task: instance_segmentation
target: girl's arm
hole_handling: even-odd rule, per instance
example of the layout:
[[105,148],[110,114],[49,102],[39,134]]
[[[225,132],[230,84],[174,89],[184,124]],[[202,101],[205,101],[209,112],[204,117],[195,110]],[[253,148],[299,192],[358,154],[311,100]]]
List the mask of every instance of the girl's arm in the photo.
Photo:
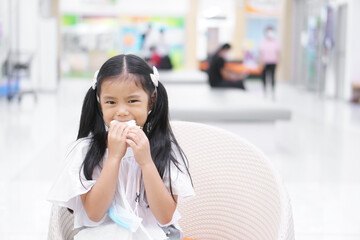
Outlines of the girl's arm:
[[[175,210],[176,210],[177,202],[175,202],[162,180],[152,159],[150,163],[142,166],[142,171],[143,179],[145,187],[147,200],[149,204],[151,210],[156,218],[160,224],[165,225],[171,221]],[[174,195],[175,200],[177,201],[177,195]]]
[[89,219],[95,222],[99,222],[103,218],[111,204],[113,199],[116,187],[118,177],[118,173],[120,165],[120,161],[115,158],[108,158],[95,184],[90,191],[82,195],[81,194],[82,203]]
[[101,220],[104,216],[108,210],[112,202],[115,192],[117,183],[120,164],[121,160],[124,155],[126,151],[127,146],[125,141],[127,133],[129,129],[126,124],[115,123],[110,126],[108,134],[108,150],[109,148],[108,158],[105,163],[100,175],[95,184],[90,191],[82,195],[81,194],[82,203],[87,214],[89,218],[93,221],[97,222]]
[[[131,148],[133,149],[135,158],[142,170],[143,180],[146,192],[147,200],[149,204],[151,210],[157,220],[160,224],[164,225],[170,222],[176,209],[177,204],[172,197],[170,193],[163,182],[151,157],[149,142],[145,134],[141,129],[131,128],[128,135],[128,139],[126,141]],[[174,195],[176,201],[178,196]]]

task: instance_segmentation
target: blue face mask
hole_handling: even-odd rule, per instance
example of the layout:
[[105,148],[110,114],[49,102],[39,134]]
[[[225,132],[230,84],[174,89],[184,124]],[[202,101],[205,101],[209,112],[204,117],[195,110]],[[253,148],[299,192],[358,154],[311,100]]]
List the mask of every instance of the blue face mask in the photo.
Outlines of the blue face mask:
[[108,213],[109,217],[117,224],[125,229],[130,230],[128,231],[135,232],[138,228],[142,220],[142,219],[137,216],[131,211],[118,205],[113,205],[109,208]]
[[[137,216],[138,212],[138,207],[140,192],[141,169],[139,168],[137,184],[135,204],[136,204],[135,207],[134,212],[129,204],[126,199],[122,198],[119,204],[112,204],[108,211],[108,214],[111,219],[117,224],[125,229],[130,230],[128,231],[134,232],[138,229],[143,219]],[[126,196],[124,189],[124,188],[120,187],[120,192],[121,196]]]

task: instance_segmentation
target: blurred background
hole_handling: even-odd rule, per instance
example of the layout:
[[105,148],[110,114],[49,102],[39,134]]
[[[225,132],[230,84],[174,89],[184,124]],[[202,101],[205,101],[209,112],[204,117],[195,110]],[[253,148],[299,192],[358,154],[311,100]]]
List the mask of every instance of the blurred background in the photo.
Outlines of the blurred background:
[[[360,34],[356,23],[360,21],[360,1],[354,0],[151,0],[0,0],[0,235],[0,239],[46,239],[51,204],[45,200],[51,185],[62,166],[67,149],[76,138],[82,100],[91,84],[94,73],[109,58],[117,54],[134,53],[160,69],[160,81],[164,83],[169,95],[171,119],[202,122],[226,129],[248,140],[263,150],[279,171],[289,192],[293,209],[296,240],[351,240],[360,239],[360,82]],[[227,68],[245,75],[246,92],[236,89],[214,89],[209,86],[207,71],[213,54],[223,43],[230,43],[232,47],[227,59]],[[279,59],[275,73],[276,85],[272,92],[262,86],[260,50],[265,31],[270,25],[274,30],[273,36],[280,44]]]

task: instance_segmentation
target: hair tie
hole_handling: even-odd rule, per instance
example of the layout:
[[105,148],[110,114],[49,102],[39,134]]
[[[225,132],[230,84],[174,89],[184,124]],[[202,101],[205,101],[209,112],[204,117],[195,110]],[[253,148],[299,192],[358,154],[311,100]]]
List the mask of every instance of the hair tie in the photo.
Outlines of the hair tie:
[[159,78],[159,74],[157,69],[154,65],[153,68],[153,74],[150,74],[151,79],[153,83],[156,88],[158,87]]
[[93,90],[95,90],[97,83],[97,78],[99,71],[98,69],[94,74],[93,81],[92,82],[92,86],[91,86]]

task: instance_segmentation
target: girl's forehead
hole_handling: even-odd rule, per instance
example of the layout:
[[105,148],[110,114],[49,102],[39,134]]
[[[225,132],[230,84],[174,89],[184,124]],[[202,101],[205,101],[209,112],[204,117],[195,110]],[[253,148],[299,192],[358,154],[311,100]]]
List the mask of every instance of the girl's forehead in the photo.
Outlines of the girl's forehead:
[[131,94],[136,92],[137,93],[145,94],[147,95],[146,91],[142,88],[140,81],[136,81],[135,79],[126,79],[113,78],[109,79],[106,79],[102,82],[100,95],[104,94],[119,95],[126,95]]

